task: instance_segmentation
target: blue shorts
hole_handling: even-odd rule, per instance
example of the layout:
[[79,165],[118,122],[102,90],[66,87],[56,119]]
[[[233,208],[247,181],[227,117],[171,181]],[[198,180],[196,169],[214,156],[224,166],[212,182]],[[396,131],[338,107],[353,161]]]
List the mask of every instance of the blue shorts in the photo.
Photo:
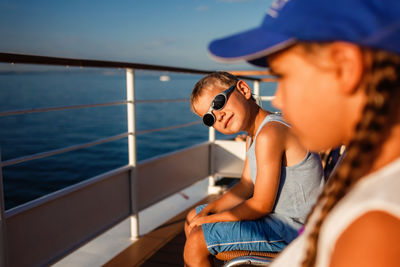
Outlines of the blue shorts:
[[[270,214],[255,221],[245,221],[223,222],[202,224],[202,228],[206,243],[208,249],[213,256],[220,252],[238,250],[272,252],[279,252],[285,248],[291,240],[293,240],[297,235],[298,229],[288,224],[277,216]],[[207,205],[201,205],[196,208],[196,212],[198,213]]]

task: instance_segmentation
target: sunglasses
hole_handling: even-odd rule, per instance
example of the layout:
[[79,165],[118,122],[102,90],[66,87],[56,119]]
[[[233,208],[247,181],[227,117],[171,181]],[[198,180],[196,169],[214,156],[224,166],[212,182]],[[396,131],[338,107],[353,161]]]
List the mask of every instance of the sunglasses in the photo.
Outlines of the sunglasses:
[[233,92],[236,87],[237,83],[232,86],[224,91],[215,96],[212,102],[208,111],[203,117],[203,122],[206,126],[210,127],[213,126],[216,120],[215,116],[212,112],[212,110],[219,110],[223,109],[228,99],[230,94]]

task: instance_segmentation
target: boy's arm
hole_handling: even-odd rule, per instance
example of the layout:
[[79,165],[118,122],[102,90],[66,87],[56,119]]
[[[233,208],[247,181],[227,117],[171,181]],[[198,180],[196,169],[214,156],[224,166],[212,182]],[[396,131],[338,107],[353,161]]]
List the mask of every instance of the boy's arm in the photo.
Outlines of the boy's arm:
[[230,210],[200,218],[198,220],[191,222],[193,223],[192,227],[205,223],[225,221],[254,220],[259,218],[269,213],[272,209],[274,205],[279,186],[280,176],[282,163],[282,159],[285,149],[287,132],[288,128],[282,124],[272,122],[264,126],[258,135],[256,141],[257,175],[253,196]]
[[[198,215],[193,218],[194,219],[198,217],[205,216],[210,213],[217,213],[225,211],[230,209],[238,205],[253,195],[254,186],[250,176],[250,173],[248,159],[246,158],[244,162],[244,165],[240,181],[233,186],[219,198],[214,201],[209,203]],[[247,147],[248,142],[246,142],[246,151]]]
[[[199,218],[212,214],[218,213],[229,210],[243,202],[252,196],[254,191],[254,185],[251,179],[249,165],[247,157],[244,162],[244,165],[240,181],[227,191],[221,197],[214,201],[209,203],[205,208],[194,217],[192,219],[190,223]],[[247,136],[246,145],[246,152],[248,148],[248,138]]]
[[230,209],[238,205],[249,198],[253,195],[254,186],[249,174],[249,164],[247,158],[246,158],[244,163],[244,167],[242,172],[242,176],[239,182],[237,183],[230,189],[226,192],[218,199],[211,203],[209,203],[213,206],[210,212],[212,213],[216,213],[225,211]]

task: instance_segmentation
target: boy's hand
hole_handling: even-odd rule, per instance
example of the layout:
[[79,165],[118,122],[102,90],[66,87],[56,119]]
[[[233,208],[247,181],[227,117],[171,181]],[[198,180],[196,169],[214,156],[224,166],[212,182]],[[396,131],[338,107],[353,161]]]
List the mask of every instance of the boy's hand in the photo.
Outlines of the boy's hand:
[[199,217],[198,215],[200,214],[200,213],[195,217],[194,217],[192,221],[190,223],[187,229],[188,231],[189,236],[190,234],[190,233],[195,227],[199,226],[204,223],[206,223],[207,216],[205,215]]
[[210,209],[206,207],[198,213],[193,219],[195,219],[199,217],[203,217],[209,215],[211,213],[212,213]]
[[188,230],[189,235],[190,233],[190,231],[195,227],[202,224],[203,223],[197,224],[195,223],[200,220],[202,218],[207,217],[211,212],[209,208],[208,210],[206,206],[203,210],[202,210],[197,214],[192,219],[189,223]]
[[191,221],[187,223],[189,224],[195,220],[200,217],[203,217],[213,213],[211,210],[212,208],[211,204],[210,204],[205,207],[191,219]]

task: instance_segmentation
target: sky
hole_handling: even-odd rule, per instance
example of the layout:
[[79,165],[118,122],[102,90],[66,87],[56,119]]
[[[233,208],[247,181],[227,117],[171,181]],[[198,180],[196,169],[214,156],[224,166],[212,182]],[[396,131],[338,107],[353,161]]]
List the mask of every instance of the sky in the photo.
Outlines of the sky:
[[210,41],[258,26],[261,22],[272,0],[112,0],[0,0],[0,52],[89,59],[118,61],[171,66],[210,70],[223,69],[255,69],[249,64],[244,62],[236,63],[219,63],[210,57],[207,48]]

